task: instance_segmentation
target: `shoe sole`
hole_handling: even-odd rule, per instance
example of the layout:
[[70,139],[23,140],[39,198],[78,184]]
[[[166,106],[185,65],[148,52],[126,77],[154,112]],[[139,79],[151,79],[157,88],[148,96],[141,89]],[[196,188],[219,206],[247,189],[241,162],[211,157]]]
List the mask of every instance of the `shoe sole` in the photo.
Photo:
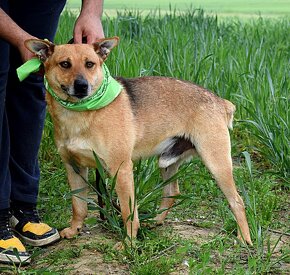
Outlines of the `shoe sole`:
[[18,232],[17,231],[12,229],[16,236],[17,236],[27,244],[32,246],[39,247],[48,245],[53,243],[59,240],[60,239],[60,235],[59,235],[58,231],[54,234],[44,239],[36,240],[31,239],[26,237],[22,235]]
[[0,253],[0,263],[13,264],[21,264],[23,265],[28,264],[32,261],[31,260],[29,255],[25,256],[21,255],[9,255],[2,253]]

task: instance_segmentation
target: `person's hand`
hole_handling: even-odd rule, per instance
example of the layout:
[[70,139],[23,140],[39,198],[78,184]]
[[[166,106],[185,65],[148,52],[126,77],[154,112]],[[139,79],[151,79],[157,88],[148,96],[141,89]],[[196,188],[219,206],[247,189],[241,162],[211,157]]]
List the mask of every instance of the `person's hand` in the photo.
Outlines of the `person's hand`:
[[24,42],[26,40],[35,38],[35,37],[31,35],[18,26],[0,7],[0,38],[4,39],[5,40],[19,50],[19,51],[24,62],[30,59],[35,56],[25,47]]
[[74,31],[74,43],[81,44],[84,37],[86,37],[86,43],[90,44],[94,43],[97,39],[104,38],[104,34],[102,25],[101,20],[103,5],[103,0],[82,0],[82,7],[81,12],[75,24]]
[[24,40],[31,39],[36,39],[36,37],[30,36],[26,36],[22,38],[17,42],[17,47],[21,55],[23,62],[25,62],[30,59],[36,56],[34,55],[36,54],[34,54],[26,48],[24,42],[26,41]]
[[74,32],[74,43],[78,43],[78,44],[82,43],[82,37],[86,37],[88,45],[89,44],[93,44],[96,40],[104,37],[103,27],[102,26],[101,20],[99,17],[95,16],[90,16],[81,14],[77,20],[75,25]]

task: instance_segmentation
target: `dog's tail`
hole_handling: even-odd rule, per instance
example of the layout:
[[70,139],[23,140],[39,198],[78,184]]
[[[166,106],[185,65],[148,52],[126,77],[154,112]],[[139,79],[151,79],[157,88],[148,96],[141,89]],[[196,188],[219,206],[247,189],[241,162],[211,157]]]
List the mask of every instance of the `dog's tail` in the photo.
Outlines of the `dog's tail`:
[[233,104],[229,101],[224,99],[224,104],[226,112],[226,116],[227,124],[228,128],[232,130],[233,128],[233,123],[234,113],[236,109],[235,105]]

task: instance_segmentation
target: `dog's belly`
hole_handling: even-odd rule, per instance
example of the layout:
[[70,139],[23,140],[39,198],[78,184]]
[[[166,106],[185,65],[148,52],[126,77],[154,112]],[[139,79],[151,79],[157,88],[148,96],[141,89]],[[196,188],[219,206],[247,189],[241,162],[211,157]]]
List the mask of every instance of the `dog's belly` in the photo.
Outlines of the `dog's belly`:
[[196,154],[195,148],[192,142],[188,139],[182,136],[174,136],[169,138],[165,139],[161,142],[160,142],[155,146],[149,146],[149,148],[145,146],[141,146],[141,148],[136,147],[133,153],[133,160],[149,157],[153,155],[159,155],[159,167],[166,168],[175,163],[181,160],[189,159]]

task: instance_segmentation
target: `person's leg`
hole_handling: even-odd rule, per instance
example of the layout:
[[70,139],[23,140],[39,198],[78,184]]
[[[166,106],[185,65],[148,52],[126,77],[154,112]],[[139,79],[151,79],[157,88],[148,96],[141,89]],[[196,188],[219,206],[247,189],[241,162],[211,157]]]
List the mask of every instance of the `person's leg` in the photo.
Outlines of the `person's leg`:
[[9,52],[9,45],[4,41],[0,39],[0,61],[1,59],[0,66],[0,209],[9,208],[9,205],[11,186],[9,168],[9,150],[10,152],[9,137],[8,123],[7,121],[5,104],[6,92],[6,88],[9,66],[9,58],[8,60]]
[[[10,68],[7,89],[7,100],[6,105],[9,124],[11,145],[10,162],[10,169],[12,185],[11,196],[12,200],[27,202],[36,204],[37,200],[39,180],[38,152],[44,124],[46,103],[45,102],[45,92],[43,84],[43,77],[35,73],[20,83],[16,75],[16,70],[23,62],[17,49],[11,49],[10,58]],[[10,0],[10,15],[16,23],[29,33],[39,38],[53,40],[57,28],[59,17],[65,3],[63,0],[50,0],[44,1],[34,0],[26,1]]]
[[[9,168],[10,142],[9,139],[9,129],[7,120],[5,103],[6,101],[6,90],[9,67],[9,55],[10,45],[5,41],[0,39],[0,115],[0,263],[11,262],[17,263],[20,261],[29,261],[29,255],[26,251],[20,240],[13,235],[9,223],[9,219],[10,215],[9,210],[11,187],[11,182]],[[8,0],[0,0],[0,6],[4,11],[8,13]],[[14,255],[12,248],[16,249],[18,252],[18,256]]]
[[[10,135],[10,164],[11,186],[11,211],[13,215],[11,220],[11,224],[17,235],[27,243],[36,246],[41,246],[49,244],[60,238],[56,229],[52,228],[46,224],[40,222],[36,208],[40,174],[38,162],[38,153],[44,124],[46,104],[45,101],[45,91],[43,83],[43,77],[34,73],[21,83],[17,78],[16,70],[23,62],[19,53],[16,49],[11,48],[10,55],[10,67],[7,86],[6,104]],[[57,28],[59,17],[65,3],[65,0],[48,0],[44,1],[32,0],[26,1],[10,0],[10,15],[15,22],[27,32],[39,38],[53,40]]]

